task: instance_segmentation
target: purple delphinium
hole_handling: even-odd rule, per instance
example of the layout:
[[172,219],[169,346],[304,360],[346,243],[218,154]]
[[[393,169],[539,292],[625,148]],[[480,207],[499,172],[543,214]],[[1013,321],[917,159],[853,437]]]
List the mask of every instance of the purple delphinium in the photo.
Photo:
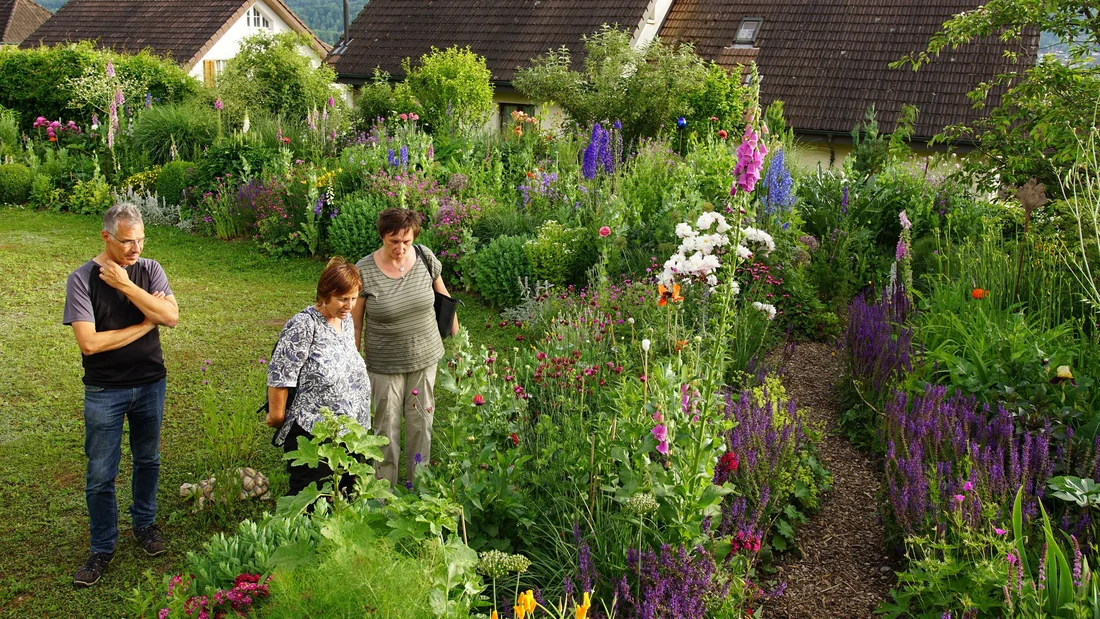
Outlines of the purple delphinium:
[[598,171],[598,167],[600,163],[600,145],[604,131],[598,122],[593,125],[593,127],[588,146],[585,149],[582,162],[582,174],[585,179],[589,180],[594,179]]
[[400,149],[400,162],[403,167],[408,165],[409,159],[409,151],[407,145],[402,145]]
[[790,172],[785,163],[784,151],[779,149],[773,155],[764,179],[766,190],[766,195],[764,209],[765,214],[773,215],[788,211],[794,204],[792,192],[793,181]]
[[849,199],[849,187],[845,186],[842,191],[841,209],[840,212],[842,216],[846,214],[848,209]]
[[400,163],[394,150],[395,149],[389,148],[387,157],[389,165],[393,167],[397,167]]
[[608,131],[602,130],[599,140],[599,144],[597,156],[600,167],[606,174],[611,174],[614,169],[614,165],[611,142],[611,136]]

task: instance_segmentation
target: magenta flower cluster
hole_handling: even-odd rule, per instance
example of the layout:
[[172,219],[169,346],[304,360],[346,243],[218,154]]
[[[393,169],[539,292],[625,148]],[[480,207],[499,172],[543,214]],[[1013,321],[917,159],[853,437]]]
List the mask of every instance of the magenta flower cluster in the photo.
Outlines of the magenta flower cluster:
[[45,128],[50,141],[57,141],[62,132],[69,132],[73,134],[78,135],[83,132],[80,128],[73,120],[69,120],[67,123],[63,124],[58,120],[51,121],[40,115],[35,121],[32,126],[37,129]]
[[736,194],[738,190],[751,193],[760,179],[764,161],[768,151],[766,146],[750,125],[745,128],[742,144],[738,147],[736,152],[738,160],[733,173],[736,178],[730,190],[731,196]]
[[[213,619],[226,616],[231,612],[235,615],[242,616],[250,610],[255,600],[269,596],[269,577],[261,582],[260,574],[250,574],[244,573],[237,576],[231,589],[218,590],[212,596],[196,595],[188,597],[184,603],[183,609],[185,617],[193,617],[197,619]],[[170,599],[176,590],[185,591],[190,588],[191,576],[175,575],[169,582],[167,595]],[[162,608],[158,613],[158,619],[167,619],[171,613],[170,608]]]

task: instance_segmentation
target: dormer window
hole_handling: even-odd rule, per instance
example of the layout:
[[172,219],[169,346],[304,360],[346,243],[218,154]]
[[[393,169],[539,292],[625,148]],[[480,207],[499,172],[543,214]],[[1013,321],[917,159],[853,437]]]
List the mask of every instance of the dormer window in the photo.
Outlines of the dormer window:
[[750,46],[754,45],[763,21],[763,18],[745,17],[741,22],[737,30],[733,44],[736,45],[746,45]]
[[269,29],[271,28],[270,22],[267,17],[262,14],[256,6],[253,6],[246,14],[246,27]]

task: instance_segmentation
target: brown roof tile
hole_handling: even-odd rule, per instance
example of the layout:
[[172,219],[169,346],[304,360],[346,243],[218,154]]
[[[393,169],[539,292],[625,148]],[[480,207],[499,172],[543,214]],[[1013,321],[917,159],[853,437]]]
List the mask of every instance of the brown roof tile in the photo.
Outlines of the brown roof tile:
[[31,0],[0,0],[0,44],[19,44],[29,35],[51,17],[51,13]]
[[[1012,67],[1003,56],[1004,44],[991,37],[945,53],[918,71],[889,69],[888,64],[909,53],[923,50],[931,36],[953,15],[976,7],[981,0],[675,0],[659,34],[667,42],[693,42],[701,56],[722,63],[744,56],[742,50],[730,47],[740,22],[745,17],[764,18],[756,42],[763,104],[781,98],[788,124],[801,131],[848,133],[864,116],[866,109],[874,103],[880,125],[891,130],[903,105],[915,104],[920,112],[914,132],[917,137],[931,137],[947,125],[971,121],[979,116],[966,95],[978,82]],[[1030,64],[1037,55],[1038,33],[1028,33],[1022,43],[1011,46]]]
[[455,45],[468,47],[485,58],[495,81],[511,81],[517,68],[528,66],[531,59],[564,45],[572,51],[575,61],[583,54],[582,36],[596,32],[604,22],[634,31],[647,9],[650,0],[371,0],[351,25],[349,47],[335,62],[335,68],[343,80],[354,81],[371,76],[376,66],[395,76],[404,76],[399,63],[407,56],[415,60],[435,47],[442,49]]
[[[169,56],[185,66],[192,66],[228,28],[254,4],[254,0],[69,0],[56,14],[23,42],[22,47],[92,39],[101,47],[134,53],[148,48],[160,55]],[[313,35],[301,20],[280,0],[265,0],[269,7],[297,31]],[[328,48],[314,37],[314,49],[323,57]]]

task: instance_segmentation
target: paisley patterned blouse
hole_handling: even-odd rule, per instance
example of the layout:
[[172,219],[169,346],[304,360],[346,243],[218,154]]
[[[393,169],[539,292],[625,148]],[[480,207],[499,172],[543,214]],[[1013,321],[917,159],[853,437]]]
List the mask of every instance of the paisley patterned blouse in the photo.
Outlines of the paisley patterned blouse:
[[[297,387],[297,393],[286,415],[309,433],[315,423],[323,418],[319,412],[322,407],[330,408],[336,415],[344,415],[354,419],[365,428],[371,428],[370,398],[371,387],[364,361],[354,346],[354,326],[351,317],[344,319],[340,334],[331,327],[318,309],[311,305],[294,316],[284,326],[268,367],[268,387]],[[282,445],[293,424],[285,422],[276,439],[277,444]]]

